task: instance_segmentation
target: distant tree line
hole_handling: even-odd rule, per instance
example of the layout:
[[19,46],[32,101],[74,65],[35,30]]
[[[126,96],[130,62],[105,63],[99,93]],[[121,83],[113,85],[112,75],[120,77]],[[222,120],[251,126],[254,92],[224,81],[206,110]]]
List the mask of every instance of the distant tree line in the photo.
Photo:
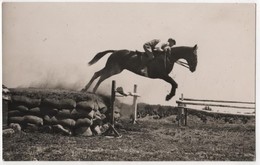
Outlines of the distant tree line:
[[166,117],[172,115],[177,115],[178,111],[178,108],[173,106],[169,106],[157,105],[151,105],[143,103],[139,103],[137,106],[137,116],[138,118],[142,118],[148,115],[149,116],[158,116],[158,118],[161,118]]

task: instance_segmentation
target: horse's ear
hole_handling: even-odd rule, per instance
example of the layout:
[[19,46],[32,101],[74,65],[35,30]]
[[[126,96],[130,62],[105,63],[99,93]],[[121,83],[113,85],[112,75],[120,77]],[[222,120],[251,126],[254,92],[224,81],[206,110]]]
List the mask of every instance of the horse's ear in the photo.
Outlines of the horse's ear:
[[194,51],[198,49],[197,44],[193,47],[193,49]]

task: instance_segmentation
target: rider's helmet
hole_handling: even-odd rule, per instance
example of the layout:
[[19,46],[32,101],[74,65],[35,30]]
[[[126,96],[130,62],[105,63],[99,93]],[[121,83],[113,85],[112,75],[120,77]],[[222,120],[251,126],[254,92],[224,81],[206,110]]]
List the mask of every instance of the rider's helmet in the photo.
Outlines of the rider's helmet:
[[175,45],[176,45],[176,41],[174,39],[170,38],[169,37],[168,41],[170,44]]

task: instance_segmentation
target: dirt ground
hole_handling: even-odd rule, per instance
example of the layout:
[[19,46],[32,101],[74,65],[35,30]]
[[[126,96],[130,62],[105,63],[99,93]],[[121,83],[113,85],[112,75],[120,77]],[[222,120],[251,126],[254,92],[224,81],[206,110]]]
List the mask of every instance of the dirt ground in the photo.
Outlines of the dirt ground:
[[229,124],[222,121],[209,121],[206,123],[201,122],[197,117],[189,116],[188,121],[188,126],[184,126],[178,127],[174,120],[175,116],[171,116],[166,118],[156,120],[151,117],[146,117],[139,120],[137,124],[133,125],[128,120],[122,121],[121,126],[118,130],[123,136],[120,138],[110,138],[102,136],[88,137],[81,137],[65,136],[57,134],[31,133],[16,133],[7,137],[3,137],[3,160],[8,161],[36,160],[41,161],[54,161],[58,160],[63,161],[138,161],[199,161],[204,160],[213,161],[255,161],[255,121],[250,121],[246,124],[239,123]]

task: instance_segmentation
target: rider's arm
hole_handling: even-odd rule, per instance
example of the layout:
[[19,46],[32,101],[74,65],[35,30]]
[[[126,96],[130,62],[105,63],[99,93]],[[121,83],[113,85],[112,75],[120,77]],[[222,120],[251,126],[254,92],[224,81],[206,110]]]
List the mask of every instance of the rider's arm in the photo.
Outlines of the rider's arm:
[[161,46],[161,49],[163,49],[167,46],[169,45],[167,43],[163,43]]
[[151,41],[150,40],[150,44],[154,49],[156,46],[160,41],[159,39],[155,39]]

